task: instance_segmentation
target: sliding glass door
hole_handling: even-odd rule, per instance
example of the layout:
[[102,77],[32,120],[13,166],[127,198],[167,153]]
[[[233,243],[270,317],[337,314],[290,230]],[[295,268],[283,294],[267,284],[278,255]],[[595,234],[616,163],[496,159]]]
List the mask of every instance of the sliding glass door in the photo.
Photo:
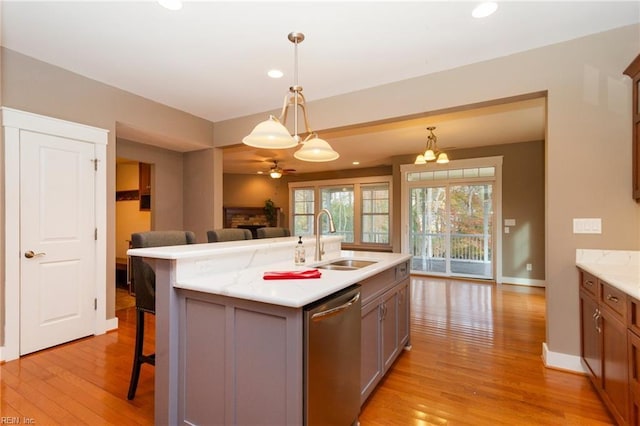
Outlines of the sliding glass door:
[[413,256],[412,270],[441,273],[447,273],[447,249],[448,244],[446,240],[448,233],[446,207],[447,209],[446,187],[428,187],[410,188],[410,246]]
[[450,249],[449,253],[451,274],[484,278],[492,278],[492,237],[493,233],[492,226],[493,221],[492,214],[492,184],[488,183],[481,184],[455,185],[449,186],[450,211]]
[[409,189],[409,247],[413,256],[412,271],[446,275],[493,279],[493,182],[454,183],[446,182],[414,183]]

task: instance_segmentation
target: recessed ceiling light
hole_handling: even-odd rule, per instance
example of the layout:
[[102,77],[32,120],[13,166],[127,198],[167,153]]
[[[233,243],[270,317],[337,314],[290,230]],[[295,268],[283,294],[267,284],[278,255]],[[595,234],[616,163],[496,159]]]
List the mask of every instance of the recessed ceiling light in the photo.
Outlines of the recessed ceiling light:
[[277,79],[283,77],[283,75],[284,75],[282,71],[275,69],[273,69],[268,71],[267,75],[272,78]]
[[482,18],[487,17],[494,13],[497,9],[499,5],[495,2],[485,2],[478,4],[473,10],[471,15],[475,18]]
[[356,161],[352,162],[352,165],[358,165],[361,163],[359,161]]
[[158,0],[158,3],[162,6],[170,10],[179,10],[183,7],[183,3],[182,0]]
[[264,172],[262,171],[258,171],[257,174],[264,174]]

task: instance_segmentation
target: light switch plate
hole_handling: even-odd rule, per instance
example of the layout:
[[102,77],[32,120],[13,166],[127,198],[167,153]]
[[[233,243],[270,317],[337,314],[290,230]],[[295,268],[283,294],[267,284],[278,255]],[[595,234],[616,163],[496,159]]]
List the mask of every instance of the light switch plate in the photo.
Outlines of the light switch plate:
[[601,218],[573,218],[573,234],[602,234],[602,222]]
[[505,219],[504,221],[504,225],[507,226],[515,226],[516,224],[516,220],[514,219]]

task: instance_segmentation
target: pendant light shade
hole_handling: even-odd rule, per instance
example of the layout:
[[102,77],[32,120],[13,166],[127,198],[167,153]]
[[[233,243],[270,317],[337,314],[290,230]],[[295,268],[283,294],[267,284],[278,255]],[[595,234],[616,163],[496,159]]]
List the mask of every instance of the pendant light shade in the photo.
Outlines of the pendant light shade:
[[284,126],[274,117],[270,115],[269,119],[262,122],[255,126],[253,130],[250,134],[243,138],[242,142],[247,145],[258,148],[273,149],[285,149],[294,147],[298,144],[294,137],[289,133],[288,129]]
[[424,154],[419,154],[416,158],[414,164],[428,164],[426,163],[434,160],[439,164],[445,164],[449,162],[448,156],[446,153],[438,151],[437,142],[437,138],[433,132],[435,129],[434,125],[426,128],[430,132],[427,137],[427,141],[426,148]]
[[[266,149],[287,149],[298,145],[302,138],[298,131],[299,114],[301,115],[305,126],[304,131],[308,135],[302,145],[301,149],[295,153],[294,157],[303,161],[318,162],[331,161],[338,158],[339,154],[333,150],[327,142],[321,139],[314,133],[309,124],[306,108],[306,101],[302,92],[302,88],[298,83],[298,44],[302,42],[305,37],[302,33],[293,32],[288,35],[288,40],[295,44],[294,65],[294,84],[289,87],[289,91],[285,96],[281,113],[278,119],[272,116],[267,120],[258,124],[249,135],[241,140],[245,144],[254,147]],[[292,134],[285,126],[290,106],[293,113],[293,130]]]
[[445,164],[449,162],[449,161],[448,157],[446,153],[440,153],[436,161],[439,164]]
[[302,148],[294,153],[294,157],[302,161],[315,162],[323,162],[336,160],[340,156],[337,152],[333,150],[329,144],[324,140],[317,137],[317,135],[313,134],[302,143]]

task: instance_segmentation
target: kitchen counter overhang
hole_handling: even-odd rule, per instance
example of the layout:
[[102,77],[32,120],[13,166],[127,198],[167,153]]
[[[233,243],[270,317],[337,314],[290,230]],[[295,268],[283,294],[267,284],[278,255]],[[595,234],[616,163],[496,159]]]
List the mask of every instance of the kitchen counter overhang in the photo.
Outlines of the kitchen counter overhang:
[[[302,266],[295,266],[293,260],[294,249],[298,239],[293,237],[188,245],[139,249],[129,249],[128,255],[156,259],[163,259],[175,262],[175,279],[174,288],[190,290],[295,308],[299,308],[406,261],[412,258],[410,254],[361,251],[340,250],[341,237],[324,236],[321,240],[325,248],[325,254],[322,261],[308,261]],[[371,265],[352,270],[341,270],[321,269],[321,278],[311,279],[263,280],[263,273],[271,271],[300,271],[314,268],[339,259],[355,259],[373,261]],[[315,239],[307,237],[303,239],[306,253],[313,253]]]
[[640,300],[640,251],[607,250],[587,249],[576,249],[576,266],[613,286],[634,298]]

